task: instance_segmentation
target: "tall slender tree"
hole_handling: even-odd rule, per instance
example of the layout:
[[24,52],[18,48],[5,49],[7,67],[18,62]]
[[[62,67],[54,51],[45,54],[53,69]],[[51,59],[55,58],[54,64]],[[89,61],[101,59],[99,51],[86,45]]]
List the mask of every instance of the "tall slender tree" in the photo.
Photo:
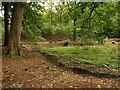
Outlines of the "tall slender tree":
[[8,44],[8,39],[9,27],[9,13],[8,15],[9,11],[9,3],[7,2],[3,2],[4,10],[4,24],[5,28],[4,26],[5,31],[4,38],[4,42],[3,46],[7,46]]

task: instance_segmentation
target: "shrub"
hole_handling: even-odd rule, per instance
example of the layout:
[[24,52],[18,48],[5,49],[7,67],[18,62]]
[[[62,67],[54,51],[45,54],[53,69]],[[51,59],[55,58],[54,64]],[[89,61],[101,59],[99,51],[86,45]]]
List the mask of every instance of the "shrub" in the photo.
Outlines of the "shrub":
[[16,90],[21,90],[23,88],[23,84],[18,84],[14,83],[12,86],[12,88],[14,88]]
[[94,45],[95,44],[95,40],[93,39],[82,39],[80,44],[81,46],[88,45]]
[[70,41],[68,40],[65,40],[63,41],[64,43],[63,42],[64,46],[68,46]]

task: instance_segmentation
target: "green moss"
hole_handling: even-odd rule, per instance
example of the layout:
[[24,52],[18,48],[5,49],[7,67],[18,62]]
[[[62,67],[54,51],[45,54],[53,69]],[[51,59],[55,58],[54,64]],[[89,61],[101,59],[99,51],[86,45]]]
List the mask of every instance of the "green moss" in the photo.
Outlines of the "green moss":
[[23,58],[22,55],[22,53],[19,55],[18,56],[14,50],[12,50],[9,55],[12,59],[16,59],[19,60]]

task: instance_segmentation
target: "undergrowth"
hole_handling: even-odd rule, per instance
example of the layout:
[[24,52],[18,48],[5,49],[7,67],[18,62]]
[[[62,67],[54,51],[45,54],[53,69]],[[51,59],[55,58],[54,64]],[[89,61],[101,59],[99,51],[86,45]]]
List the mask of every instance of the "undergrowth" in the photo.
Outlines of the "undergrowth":
[[56,53],[59,57],[60,58],[67,60],[70,60],[74,62],[83,63],[96,65],[100,66],[109,67],[115,69],[120,69],[119,67],[120,61],[118,60],[120,55],[117,54],[119,54],[118,51],[119,53],[118,46],[116,45],[104,45],[100,46],[75,46],[59,47],[45,47],[44,46],[43,51],[47,53],[49,52]]

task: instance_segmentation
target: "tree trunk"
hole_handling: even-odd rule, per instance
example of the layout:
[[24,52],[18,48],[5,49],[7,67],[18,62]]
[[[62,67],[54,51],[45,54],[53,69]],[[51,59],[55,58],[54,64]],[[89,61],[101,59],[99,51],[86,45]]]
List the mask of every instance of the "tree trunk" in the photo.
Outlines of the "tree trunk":
[[[74,12],[74,23],[73,21],[74,27],[74,41],[76,41],[76,20],[77,22],[76,12]],[[76,0],[75,0],[74,4],[76,5]]]
[[5,28],[4,26],[5,30],[4,37],[4,42],[3,46],[7,46],[8,44],[8,38],[9,28],[8,24],[9,26],[9,13],[8,15],[9,11],[8,9],[10,8],[8,7],[9,3],[7,2],[5,2],[3,3],[4,7],[4,22]]
[[22,2],[15,2],[14,5],[13,9],[13,13],[11,23],[10,32],[9,36],[8,49],[8,53],[6,53],[12,55],[10,54],[14,55],[12,54],[16,55],[19,55],[20,57],[20,41],[21,33],[22,21],[24,9],[24,3]]
[[74,41],[76,41],[76,20],[74,20]]

